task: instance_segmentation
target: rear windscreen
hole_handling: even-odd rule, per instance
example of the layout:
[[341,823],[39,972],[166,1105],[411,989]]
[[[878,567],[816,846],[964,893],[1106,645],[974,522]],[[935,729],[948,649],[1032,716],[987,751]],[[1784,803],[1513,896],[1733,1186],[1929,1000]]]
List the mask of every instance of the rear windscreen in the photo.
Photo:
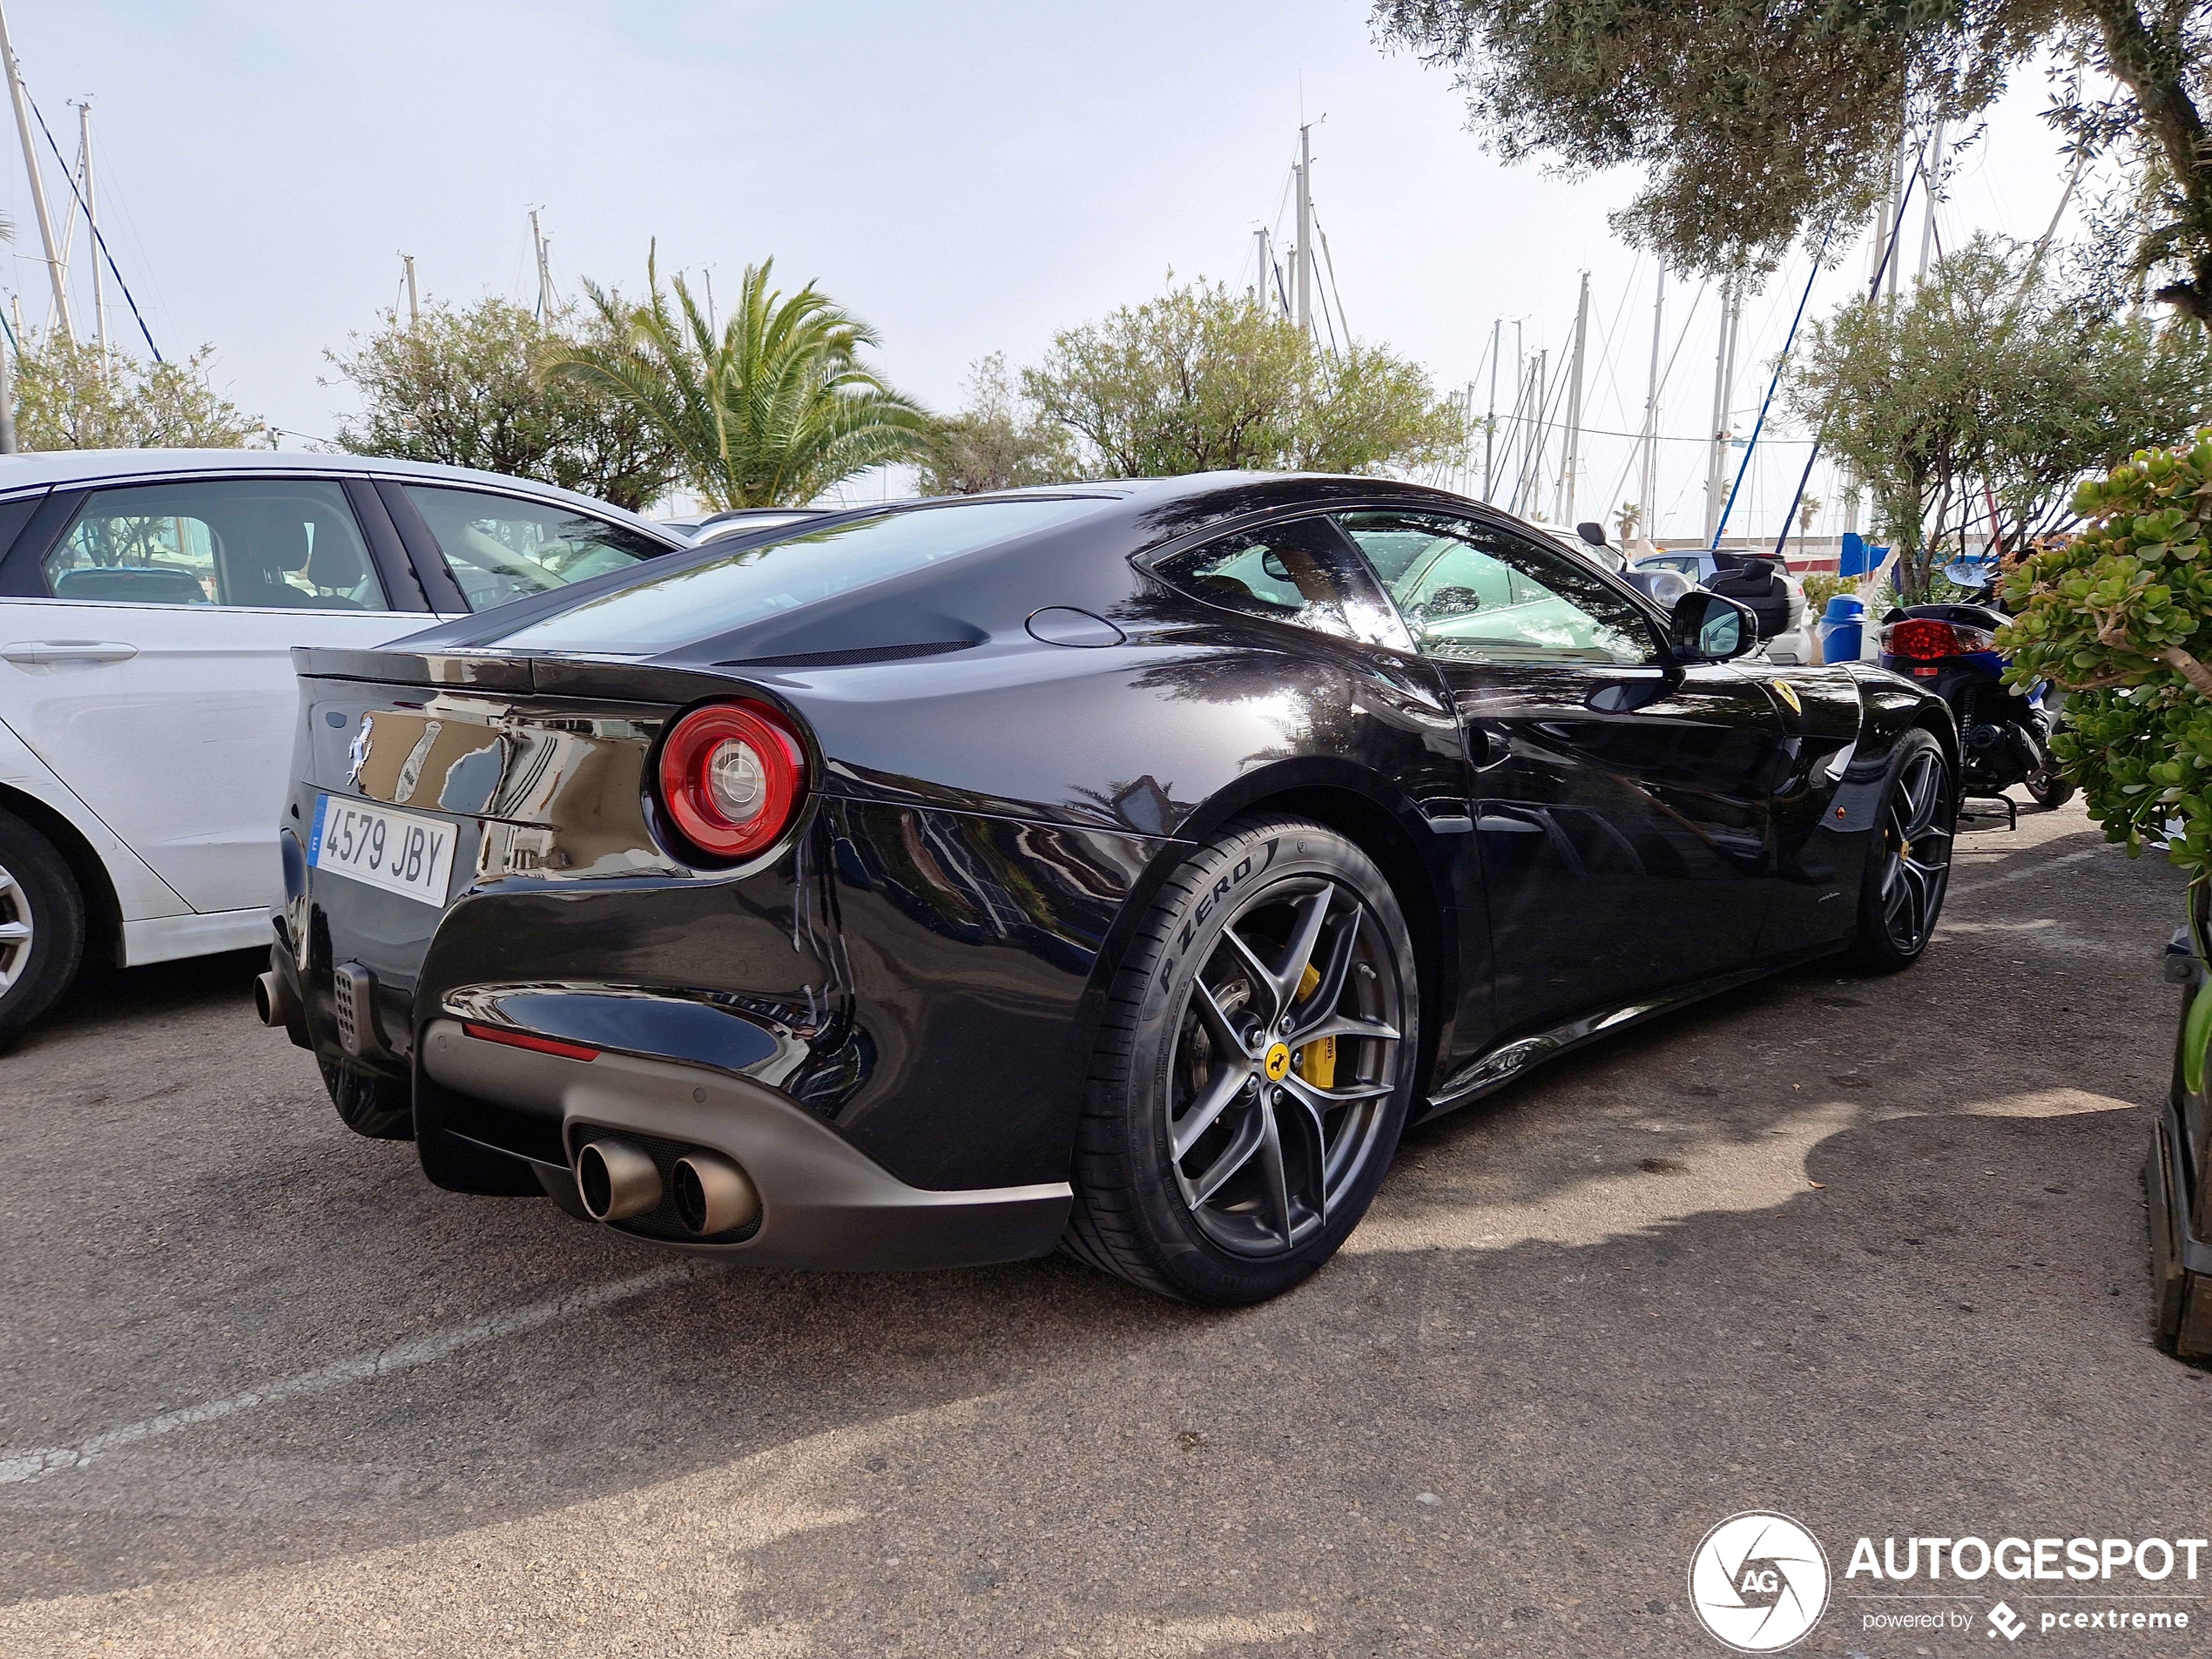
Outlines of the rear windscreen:
[[1097,509],[1100,497],[1062,497],[1018,501],[978,501],[899,511],[843,523],[736,550],[719,559],[655,575],[497,637],[496,643],[519,650],[559,650],[649,655],[719,635],[763,618],[1031,533]]

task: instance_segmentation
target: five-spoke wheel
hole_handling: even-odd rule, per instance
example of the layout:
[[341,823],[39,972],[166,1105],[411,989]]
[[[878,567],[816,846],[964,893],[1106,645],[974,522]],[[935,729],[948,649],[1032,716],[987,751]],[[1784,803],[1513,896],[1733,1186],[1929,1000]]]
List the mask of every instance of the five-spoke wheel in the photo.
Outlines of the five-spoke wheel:
[[1220,932],[1211,958],[1190,982],[1166,1102],[1168,1136],[1177,1186],[1200,1226],[1225,1249],[1252,1255],[1287,1252],[1321,1227],[1373,1154],[1403,1047],[1396,979],[1380,925],[1356,891],[1328,877],[1287,877],[1245,898]]
[[1951,766],[1939,745],[1929,733],[1918,730],[1907,732],[1898,742],[1876,830],[1870,839],[1866,879],[1861,903],[1859,954],[1865,965],[1885,972],[1908,965],[1925,951],[1939,918],[1949,875],[1956,806]]
[[1142,1285],[1191,1300],[1225,1305],[1258,1301],[1296,1285],[1325,1260],[1363,1215],[1392,1157],[1409,1103],[1419,1034],[1419,988],[1409,933],[1395,892],[1371,859],[1343,834],[1309,821],[1271,817],[1233,823],[1166,882],[1121,968],[1100,1033],[1076,1162],[1076,1199],[1065,1243],[1071,1254]]

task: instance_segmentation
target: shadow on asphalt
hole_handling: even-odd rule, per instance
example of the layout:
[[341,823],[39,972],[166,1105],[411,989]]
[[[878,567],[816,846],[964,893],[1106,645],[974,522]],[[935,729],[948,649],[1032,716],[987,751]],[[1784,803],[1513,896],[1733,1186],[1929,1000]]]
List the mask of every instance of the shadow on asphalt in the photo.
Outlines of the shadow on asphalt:
[[[1210,1605],[1144,1536],[1264,1524],[1291,1484],[1310,1548],[1255,1563],[1225,1605],[1303,1597],[1346,1632],[1386,1623],[1365,1602],[1379,1574],[1448,1578],[1393,1592],[1450,1636],[1451,1607],[1511,1608],[1525,1623],[1682,1638],[1662,1591],[1714,1519],[1753,1506],[1793,1513],[1822,1536],[2057,1524],[2054,1503],[2107,1530],[2169,1531],[2198,1508],[2212,1457],[2164,1431],[2212,1400],[2204,1379],[2149,1349],[2139,1163],[2170,1038],[2171,1001],[2155,968],[2164,887],[2091,865],[2085,918],[2107,882],[2146,934],[2141,974],[2024,984],[2004,937],[1961,932],[1912,974],[1863,980],[1817,963],[1612,1040],[1414,1135],[1353,1247],[1298,1294],[1232,1315],[1169,1305],[1059,1260],[939,1275],[852,1277],[724,1271],[400,1374],[193,1427],[0,1494],[10,1602],[354,1554],[603,1506],[609,1561],[625,1558],[621,1506],[671,1481],[735,1502],[767,1459],[817,1447],[810,1498],[845,1520],[763,1539],[745,1561],[770,1611],[861,1628],[876,1614],[885,1550],[947,1564],[934,1595],[1097,1595],[1118,1608]],[[99,1189],[49,1197],[71,1136],[11,1132],[41,1291],[36,1323],[69,1357],[20,1348],[0,1369],[0,1396],[47,1406],[9,1419],[8,1446],[54,1444],[240,1386],[246,1355],[275,1377],[666,1260],[532,1201],[460,1198],[426,1187],[406,1146],[354,1141],[329,1116],[308,1058],[252,1025],[244,997],[255,955],[121,974],[19,1052],[57,1059],[61,1037],[112,1019],[150,1043],[238,1020],[242,1081],[72,1094],[93,1134],[122,1122],[144,1151]],[[958,1576],[955,1563],[1020,1558],[1017,1578]],[[2039,862],[2101,840],[2093,832],[2035,846]],[[1550,1560],[1577,1599],[1528,1588]]]
[[125,968],[90,963],[39,1027],[25,1035],[10,1053],[64,1040],[72,1033],[108,1022],[138,1022],[152,1016],[197,1012],[245,997],[249,1022],[253,981],[270,965],[267,948],[258,948]]

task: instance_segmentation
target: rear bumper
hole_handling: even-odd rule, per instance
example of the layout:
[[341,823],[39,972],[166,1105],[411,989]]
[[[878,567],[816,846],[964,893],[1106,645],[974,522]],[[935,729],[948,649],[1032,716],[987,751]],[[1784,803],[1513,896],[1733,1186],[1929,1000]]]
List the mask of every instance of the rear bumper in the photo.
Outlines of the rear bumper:
[[899,1180],[826,1124],[776,1091],[718,1069],[606,1051],[584,1061],[470,1038],[460,1022],[441,1018],[425,1026],[419,1052],[422,1076],[439,1089],[444,1132],[543,1167],[565,1168],[583,1139],[598,1130],[718,1152],[743,1167],[759,1192],[763,1213],[756,1231],[738,1242],[689,1243],[647,1217],[617,1228],[675,1248],[776,1267],[867,1271],[967,1266],[1033,1258],[1050,1251],[1064,1228],[1073,1196],[1067,1183],[961,1190],[921,1190]]

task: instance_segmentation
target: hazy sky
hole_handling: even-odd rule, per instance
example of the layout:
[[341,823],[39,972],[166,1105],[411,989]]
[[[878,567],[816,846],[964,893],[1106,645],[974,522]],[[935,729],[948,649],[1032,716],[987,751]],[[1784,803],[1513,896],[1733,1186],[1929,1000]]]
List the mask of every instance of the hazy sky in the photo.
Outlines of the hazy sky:
[[[393,0],[372,6],[11,0],[8,19],[28,83],[65,152],[76,152],[74,98],[92,97],[103,228],[165,354],[212,344],[217,382],[244,408],[298,435],[327,435],[348,401],[320,356],[401,296],[400,253],[413,253],[427,298],[534,294],[526,210],[541,206],[561,292],[583,275],[637,287],[656,237],[664,269],[709,267],[731,288],[745,263],[772,254],[789,285],[813,278],[880,329],[882,372],[934,406],[957,406],[969,363],[992,350],[1033,361],[1055,331],[1157,292],[1168,272],[1250,282],[1253,227],[1281,212],[1302,107],[1315,128],[1315,194],[1352,329],[1420,359],[1445,386],[1480,374],[1494,318],[1521,318],[1524,345],[1560,354],[1570,334],[1578,272],[1592,273],[1588,425],[1630,432],[1639,426],[1651,336],[1651,270],[1608,233],[1629,180],[1568,181],[1496,164],[1464,130],[1465,110],[1445,75],[1375,49],[1359,0],[1131,0],[1100,8],[1008,3],[581,4]],[[2059,199],[2060,167],[2031,83],[2004,105],[1939,216],[1946,246],[1979,225],[2033,237]],[[1662,532],[1696,532],[1713,386],[1713,296],[1683,326],[1693,290],[1673,289],[1666,334],[1676,364],[1663,407]],[[1747,431],[1805,274],[1802,260],[1750,303],[1733,402]],[[18,226],[11,278],[34,328],[50,309],[19,154],[0,148],[0,203]],[[1742,512],[1768,534],[1786,507],[1804,449],[1763,443]],[[1634,494],[1627,438],[1589,439],[1582,516]],[[1865,268],[1862,255],[1820,280],[1812,309],[1825,310]],[[111,290],[111,334],[136,330]],[[49,200],[62,213],[68,192],[50,165]],[[84,288],[82,227],[71,282]]]

